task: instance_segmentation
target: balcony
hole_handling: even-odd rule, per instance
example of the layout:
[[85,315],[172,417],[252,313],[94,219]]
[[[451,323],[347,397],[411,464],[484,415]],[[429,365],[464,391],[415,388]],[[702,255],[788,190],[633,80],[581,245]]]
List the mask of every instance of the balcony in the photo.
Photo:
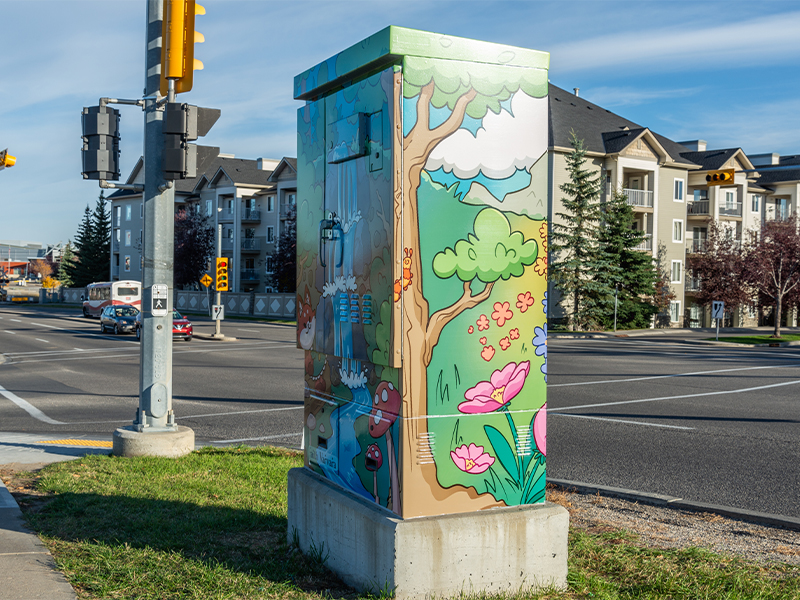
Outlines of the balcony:
[[240,250],[244,253],[257,253],[261,251],[261,240],[256,238],[246,238],[241,240]]
[[719,212],[719,216],[742,217],[742,202],[737,202],[735,203],[725,203],[720,205]]
[[246,282],[259,281],[260,277],[259,271],[256,269],[245,269],[240,272],[240,282]]
[[687,277],[685,287],[685,291],[690,292],[698,292],[701,288],[701,282],[699,277]]
[[113,238],[112,243],[112,252],[118,253],[120,248],[120,241]]
[[289,204],[283,203],[280,205],[280,209],[279,216],[281,220],[287,219],[292,213],[293,215],[297,207],[293,204]]
[[688,250],[689,253],[700,253],[705,251],[706,247],[707,239],[693,239],[689,241],[689,245]]
[[231,252],[233,249],[233,239],[231,238],[223,238],[221,244],[222,250],[225,251]]
[[648,190],[642,190],[630,189],[624,188],[623,192],[627,197],[627,204],[633,207],[650,208],[654,207],[653,198],[653,192]]
[[234,214],[225,207],[219,214],[219,222],[233,222],[234,218]]
[[691,216],[710,216],[710,205],[709,200],[700,200],[698,201],[689,201],[687,204],[687,214]]
[[260,209],[244,209],[241,220],[243,222],[252,222],[259,223],[261,220],[261,213]]
[[635,250],[652,252],[653,246],[652,234],[646,234],[644,238],[641,243],[634,248]]
[[119,277],[120,271],[120,266],[118,265],[113,265],[111,269],[112,274],[112,278],[116,278],[118,281]]

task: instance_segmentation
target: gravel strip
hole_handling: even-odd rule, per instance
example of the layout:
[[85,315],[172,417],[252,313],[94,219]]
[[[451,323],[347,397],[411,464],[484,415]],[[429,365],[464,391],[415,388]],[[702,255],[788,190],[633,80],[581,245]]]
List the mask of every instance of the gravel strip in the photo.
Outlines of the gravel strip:
[[776,527],[766,526],[729,518],[709,512],[697,512],[651,505],[612,497],[575,492],[548,485],[547,499],[563,506],[570,511],[570,526],[592,532],[600,532],[618,529],[624,529],[639,535],[642,545],[663,549],[704,548],[720,554],[732,555],[759,562],[778,562],[800,566],[800,532]]

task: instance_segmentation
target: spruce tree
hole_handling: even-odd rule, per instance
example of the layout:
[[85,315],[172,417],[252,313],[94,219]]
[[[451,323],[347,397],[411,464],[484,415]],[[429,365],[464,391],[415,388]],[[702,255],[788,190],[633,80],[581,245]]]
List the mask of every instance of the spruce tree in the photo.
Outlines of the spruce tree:
[[84,217],[78,228],[75,238],[74,246],[76,259],[73,262],[66,265],[66,272],[75,287],[84,287],[92,282],[91,272],[88,266],[90,259],[93,233],[92,220],[92,212],[87,204],[84,213]]
[[72,251],[71,243],[69,239],[62,252],[57,275],[57,278],[63,288],[68,288],[73,285],[73,281],[69,273],[71,265],[74,265],[74,255]]
[[613,271],[615,267],[606,256],[599,244],[599,228],[601,213],[599,201],[600,175],[584,168],[586,160],[586,151],[583,141],[578,139],[573,131],[571,135],[571,144],[574,150],[566,156],[569,181],[559,187],[565,196],[561,199],[565,212],[555,214],[559,221],[552,223],[551,246],[552,264],[549,265],[552,278],[562,295],[559,303],[570,312],[572,330],[582,330],[599,327],[609,310],[613,311],[613,284],[595,276],[599,273]]
[[111,247],[111,214],[102,190],[92,216],[92,240],[90,264],[92,281],[105,281],[109,280]]
[[[641,246],[646,238],[645,232],[634,228],[635,215],[626,195],[615,189],[609,200],[604,203],[602,212],[603,218],[599,233],[599,245],[606,258],[615,268],[597,273],[597,279],[601,280],[612,289],[617,288],[617,324],[623,328],[648,328],[652,316],[657,310],[652,301],[658,276],[652,255],[636,248]],[[607,329],[613,325],[613,312],[602,320]]]

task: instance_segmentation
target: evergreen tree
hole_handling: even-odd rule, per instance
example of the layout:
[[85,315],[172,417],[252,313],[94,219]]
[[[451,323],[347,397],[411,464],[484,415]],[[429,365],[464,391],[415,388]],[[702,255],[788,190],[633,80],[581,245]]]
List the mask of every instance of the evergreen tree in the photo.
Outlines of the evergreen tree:
[[57,275],[57,278],[63,288],[67,288],[73,286],[73,281],[69,273],[70,269],[74,264],[74,255],[72,251],[71,243],[68,239],[68,241],[62,252],[61,258]]
[[[643,244],[646,238],[645,232],[634,228],[635,224],[635,215],[626,195],[615,189],[612,196],[603,206],[603,219],[599,233],[599,246],[605,257],[614,267],[597,273],[597,279],[612,288],[617,288],[617,324],[624,328],[641,328],[648,327],[652,316],[657,310],[652,301],[658,276],[652,256],[637,248]],[[613,325],[613,312],[603,318],[603,323],[607,328]]]
[[92,238],[92,212],[87,204],[84,213],[84,217],[78,228],[75,238],[75,259],[66,265],[66,272],[75,287],[84,287],[92,282],[90,272],[87,266],[91,252]]
[[609,309],[613,312],[613,284],[609,285],[609,279],[597,277],[597,273],[608,273],[616,269],[599,246],[599,226],[601,215],[599,200],[600,182],[599,174],[584,168],[586,160],[586,151],[583,140],[578,140],[573,130],[571,134],[571,144],[574,150],[566,156],[569,181],[559,187],[567,195],[561,199],[566,212],[555,214],[561,221],[552,223],[551,252],[553,260],[550,266],[551,277],[563,296],[558,304],[570,303],[565,308],[571,311],[571,324],[574,331],[595,328],[601,324]]
[[184,289],[188,286],[197,284],[208,268],[209,260],[214,254],[215,233],[209,218],[198,211],[189,211],[175,214],[174,271],[174,285]]
[[273,255],[273,272],[270,278],[270,284],[277,292],[288,293],[295,291],[297,278],[296,269],[296,212],[293,208],[287,216],[282,233],[279,239],[277,250]]
[[91,272],[93,281],[105,281],[109,280],[111,248],[111,214],[102,190],[92,216],[92,223]]

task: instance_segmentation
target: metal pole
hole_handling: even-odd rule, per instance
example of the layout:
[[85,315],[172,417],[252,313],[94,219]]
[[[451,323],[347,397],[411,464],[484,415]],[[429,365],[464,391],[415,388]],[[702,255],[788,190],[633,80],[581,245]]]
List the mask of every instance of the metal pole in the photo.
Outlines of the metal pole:
[[[217,248],[216,257],[219,258],[222,256],[222,224],[218,222],[217,234]],[[222,337],[221,330],[221,319],[215,319],[215,330],[214,337]],[[215,284],[215,305],[221,305],[221,293],[217,288],[216,281]],[[218,206],[218,220],[219,222],[219,213],[221,210]]]
[[[172,431],[176,429],[172,404],[172,333],[174,214],[174,187],[166,187],[163,175],[163,154],[164,146],[162,138],[163,111],[157,106],[157,98],[150,97],[145,99],[144,163],[145,181],[143,198],[144,204],[142,314],[139,408],[133,426],[138,431]],[[166,286],[167,293],[166,312],[162,317],[153,315],[153,286]],[[148,23],[161,17],[161,3],[150,1],[148,5]]]
[[719,337],[719,324],[720,320],[718,317],[716,320],[716,341],[718,341]]
[[617,331],[617,318],[618,296],[618,288],[616,284],[615,286],[615,294],[614,315],[614,333],[618,332]]

